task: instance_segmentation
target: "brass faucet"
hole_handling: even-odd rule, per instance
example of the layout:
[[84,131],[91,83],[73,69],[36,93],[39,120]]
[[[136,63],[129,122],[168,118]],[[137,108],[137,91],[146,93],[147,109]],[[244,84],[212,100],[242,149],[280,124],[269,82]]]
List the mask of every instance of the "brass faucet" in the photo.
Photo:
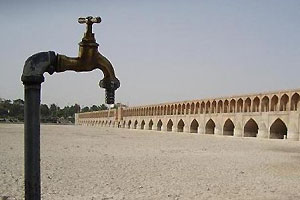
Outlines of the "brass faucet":
[[81,42],[79,44],[79,52],[78,57],[68,57],[64,55],[57,54],[57,61],[55,69],[56,72],[63,72],[67,70],[70,70],[78,72],[91,71],[95,69],[99,69],[103,71],[104,77],[99,83],[99,86],[106,89],[106,104],[114,104],[114,93],[116,89],[120,87],[120,81],[116,78],[114,70],[112,65],[108,59],[99,53],[98,48],[99,45],[96,42],[94,35],[92,31],[92,25],[95,23],[101,23],[101,17],[93,17],[89,16],[85,18],[79,18],[78,21],[81,24],[86,24],[86,32],[85,32]]

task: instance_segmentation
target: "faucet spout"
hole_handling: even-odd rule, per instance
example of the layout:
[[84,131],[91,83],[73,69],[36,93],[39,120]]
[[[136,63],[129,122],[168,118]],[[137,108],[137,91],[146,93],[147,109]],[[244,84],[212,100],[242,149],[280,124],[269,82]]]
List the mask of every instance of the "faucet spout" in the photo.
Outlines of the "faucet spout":
[[101,17],[94,18],[90,16],[86,18],[79,18],[78,23],[86,23],[87,25],[86,33],[79,44],[79,52],[78,57],[70,57],[63,55],[58,54],[57,59],[56,72],[63,72],[69,70],[78,72],[91,71],[95,69],[99,69],[104,73],[104,78],[99,82],[100,87],[106,89],[106,104],[114,104],[114,93],[116,89],[120,87],[120,82],[115,75],[114,69],[112,65],[108,59],[98,52],[98,45],[94,37],[94,33],[92,33],[92,24],[101,22]]
[[115,90],[117,90],[120,86],[120,82],[116,76],[112,65],[108,59],[99,53],[98,57],[97,61],[98,60],[99,67],[103,72],[104,74],[104,78],[99,82],[99,86],[102,88],[105,88],[106,94],[106,103],[109,104],[114,104],[115,94]]

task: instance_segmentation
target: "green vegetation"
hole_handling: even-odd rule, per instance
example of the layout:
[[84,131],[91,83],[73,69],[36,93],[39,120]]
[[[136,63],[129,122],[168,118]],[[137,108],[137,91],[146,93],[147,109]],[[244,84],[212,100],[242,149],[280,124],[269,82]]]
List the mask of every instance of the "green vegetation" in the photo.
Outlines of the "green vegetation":
[[[99,106],[95,105],[93,105],[90,107],[85,106],[85,107],[81,109],[80,105],[76,104],[75,104],[71,106],[66,106],[63,108],[61,108],[55,104],[51,104],[49,107],[47,104],[41,104],[40,108],[41,118],[41,122],[46,123],[74,123],[75,119],[75,113],[84,112],[96,111],[101,110],[107,110],[108,108],[107,106],[103,104]],[[17,99],[12,101],[0,98],[0,121],[5,122],[23,122],[24,120],[24,101],[21,99]]]

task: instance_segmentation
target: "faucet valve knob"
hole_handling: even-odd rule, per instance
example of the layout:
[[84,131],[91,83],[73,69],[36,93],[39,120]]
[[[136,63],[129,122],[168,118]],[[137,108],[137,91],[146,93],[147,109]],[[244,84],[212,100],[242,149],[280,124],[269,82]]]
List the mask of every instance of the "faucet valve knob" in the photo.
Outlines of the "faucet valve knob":
[[84,17],[86,18],[82,17],[78,18],[78,22],[81,24],[85,24],[83,23],[88,24],[99,23],[101,22],[101,18],[100,17],[96,17],[88,16],[89,17]]
[[93,43],[95,43],[96,39],[95,41],[94,34],[92,32],[92,25],[95,23],[99,23],[101,22],[101,18],[99,17],[95,17],[89,16],[85,18],[83,17],[78,18],[78,22],[81,24],[85,24],[87,25],[86,27],[86,31],[83,38],[83,41],[87,41]]

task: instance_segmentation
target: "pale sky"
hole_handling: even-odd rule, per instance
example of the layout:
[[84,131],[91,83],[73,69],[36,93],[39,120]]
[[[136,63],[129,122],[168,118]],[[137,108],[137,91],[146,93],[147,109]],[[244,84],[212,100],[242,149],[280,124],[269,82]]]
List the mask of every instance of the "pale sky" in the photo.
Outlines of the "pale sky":
[[[23,86],[20,78],[25,60],[30,56],[40,51],[51,51],[73,57],[78,55],[78,45],[85,30],[85,26],[77,23],[77,18],[83,16],[100,16],[102,20],[101,24],[96,24],[93,29],[98,43],[100,52],[110,60],[121,83],[121,87],[116,92],[116,102],[122,102],[131,106],[166,102],[207,98],[286,89],[300,88],[300,0],[207,0],[183,1],[169,0],[103,1],[99,0],[89,1],[80,1],[70,0],[28,1],[0,0],[0,42],[1,46],[0,61],[0,97],[8,99],[23,98]],[[45,81],[42,85],[42,103],[55,103],[61,106],[77,104],[84,105],[100,104],[104,103],[104,90],[99,88],[98,83],[103,77],[101,70],[87,73],[67,72],[45,76]]]

